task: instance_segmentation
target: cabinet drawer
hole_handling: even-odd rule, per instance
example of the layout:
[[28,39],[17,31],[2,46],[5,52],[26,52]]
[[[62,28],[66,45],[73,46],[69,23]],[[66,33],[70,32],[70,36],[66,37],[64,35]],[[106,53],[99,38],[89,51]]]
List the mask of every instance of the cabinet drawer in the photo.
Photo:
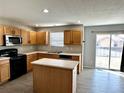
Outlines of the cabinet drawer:
[[78,56],[72,56],[72,60],[77,61],[81,60],[80,59],[80,57]]
[[38,56],[39,59],[44,58],[49,58],[58,59],[59,57],[59,55],[57,54],[51,54],[39,53]]

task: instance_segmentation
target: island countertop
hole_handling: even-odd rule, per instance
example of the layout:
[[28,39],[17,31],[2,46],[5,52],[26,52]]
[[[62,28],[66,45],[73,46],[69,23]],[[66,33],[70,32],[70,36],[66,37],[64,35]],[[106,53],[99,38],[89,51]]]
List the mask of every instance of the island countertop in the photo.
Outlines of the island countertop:
[[34,65],[40,65],[45,66],[54,67],[66,69],[74,69],[76,65],[77,66],[78,65],[78,61],[62,60],[58,59],[42,58],[44,59],[40,59],[31,63]]

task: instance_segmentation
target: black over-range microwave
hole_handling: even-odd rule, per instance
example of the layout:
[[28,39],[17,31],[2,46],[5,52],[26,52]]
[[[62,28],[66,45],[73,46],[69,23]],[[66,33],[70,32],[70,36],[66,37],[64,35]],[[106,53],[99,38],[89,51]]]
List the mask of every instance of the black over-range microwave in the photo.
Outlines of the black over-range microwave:
[[20,36],[7,35],[4,35],[4,45],[7,46],[11,46],[18,45],[22,44],[22,37]]

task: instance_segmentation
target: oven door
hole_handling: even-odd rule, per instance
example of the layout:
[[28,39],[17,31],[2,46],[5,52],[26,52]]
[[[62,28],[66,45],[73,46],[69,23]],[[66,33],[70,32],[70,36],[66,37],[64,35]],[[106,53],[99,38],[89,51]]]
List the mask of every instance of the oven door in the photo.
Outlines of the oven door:
[[27,67],[26,60],[26,56],[24,55],[21,56],[13,57],[10,58],[10,80],[12,80],[19,77],[20,76],[26,73],[27,73]]

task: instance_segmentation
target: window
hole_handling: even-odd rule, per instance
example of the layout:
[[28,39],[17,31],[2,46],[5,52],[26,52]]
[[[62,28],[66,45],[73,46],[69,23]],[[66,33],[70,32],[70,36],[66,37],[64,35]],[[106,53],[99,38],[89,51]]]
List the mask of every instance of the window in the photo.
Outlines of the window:
[[64,32],[51,32],[50,35],[50,45],[53,46],[64,46]]

